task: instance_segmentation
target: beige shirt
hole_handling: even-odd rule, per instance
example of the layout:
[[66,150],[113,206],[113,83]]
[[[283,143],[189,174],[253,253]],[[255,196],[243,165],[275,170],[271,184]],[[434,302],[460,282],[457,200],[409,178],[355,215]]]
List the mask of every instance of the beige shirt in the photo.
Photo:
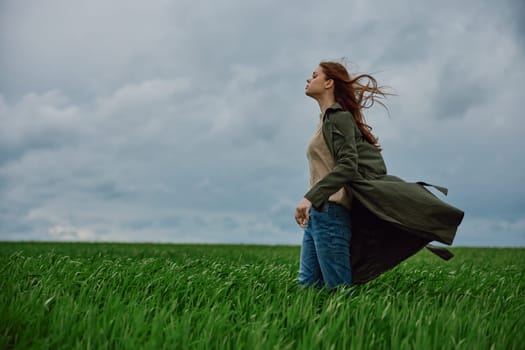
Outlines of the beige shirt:
[[[326,143],[322,134],[322,122],[320,122],[318,127],[307,148],[307,157],[309,162],[310,178],[310,186],[312,187],[335,167],[335,162]],[[351,206],[351,199],[343,187],[330,196],[328,200],[340,204],[350,210]]]

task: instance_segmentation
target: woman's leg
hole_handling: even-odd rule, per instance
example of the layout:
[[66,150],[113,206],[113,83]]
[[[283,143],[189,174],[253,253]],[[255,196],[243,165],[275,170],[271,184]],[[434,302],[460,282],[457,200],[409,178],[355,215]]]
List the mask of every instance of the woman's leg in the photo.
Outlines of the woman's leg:
[[307,287],[314,285],[319,286],[323,286],[323,279],[318,259],[314,240],[312,236],[312,220],[309,220],[304,232],[303,240],[301,248],[300,263],[299,276],[298,280],[301,285]]
[[312,209],[310,217],[311,227],[311,236],[314,242],[318,264],[321,270],[322,278],[328,289],[343,285],[349,285],[352,281],[350,258],[350,247],[351,229],[350,212],[342,206],[332,202],[325,202],[320,211]]

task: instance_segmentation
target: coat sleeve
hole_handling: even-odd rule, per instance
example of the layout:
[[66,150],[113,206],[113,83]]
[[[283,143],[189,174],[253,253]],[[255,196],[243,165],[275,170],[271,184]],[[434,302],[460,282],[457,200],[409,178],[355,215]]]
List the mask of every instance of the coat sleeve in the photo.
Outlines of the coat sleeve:
[[352,115],[348,112],[339,112],[331,115],[325,122],[327,125],[323,126],[330,135],[325,136],[326,143],[332,141],[332,147],[328,144],[328,148],[332,150],[336,165],[329,173],[318,182],[303,196],[308,199],[315,208],[319,208],[330,196],[356,177],[358,168],[358,156],[356,143],[355,126]]

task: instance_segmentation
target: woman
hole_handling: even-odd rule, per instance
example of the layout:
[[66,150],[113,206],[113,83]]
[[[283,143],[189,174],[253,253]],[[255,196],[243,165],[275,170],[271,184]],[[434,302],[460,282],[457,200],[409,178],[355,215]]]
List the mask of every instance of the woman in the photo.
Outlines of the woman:
[[[413,254],[433,240],[451,244],[463,216],[463,212],[443,202],[423,187],[426,183],[407,183],[396,177],[387,174],[378,140],[363,121],[362,110],[371,107],[378,98],[387,95],[373,77],[365,74],[351,77],[343,65],[336,62],[321,62],[307,83],[304,93],[318,102],[321,111],[319,126],[307,149],[310,172],[310,189],[296,207],[295,220],[305,230],[301,251],[299,281],[301,285],[324,287],[330,289],[355,283],[364,283],[396,265]],[[431,251],[447,259],[451,254],[444,249],[428,246]],[[446,189],[434,186],[446,195]]]

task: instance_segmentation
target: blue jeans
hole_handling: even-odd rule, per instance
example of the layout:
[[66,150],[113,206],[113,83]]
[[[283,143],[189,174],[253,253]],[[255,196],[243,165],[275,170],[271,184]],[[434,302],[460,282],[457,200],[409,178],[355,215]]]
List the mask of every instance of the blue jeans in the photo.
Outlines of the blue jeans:
[[319,210],[312,208],[310,210],[310,218],[304,232],[304,236],[301,249],[299,277],[299,283],[304,286],[311,286],[324,287],[331,289],[338,286],[348,285],[352,282],[350,256],[350,245],[351,231],[350,212],[344,207],[333,202],[326,201]]

